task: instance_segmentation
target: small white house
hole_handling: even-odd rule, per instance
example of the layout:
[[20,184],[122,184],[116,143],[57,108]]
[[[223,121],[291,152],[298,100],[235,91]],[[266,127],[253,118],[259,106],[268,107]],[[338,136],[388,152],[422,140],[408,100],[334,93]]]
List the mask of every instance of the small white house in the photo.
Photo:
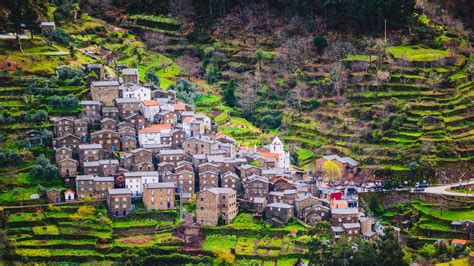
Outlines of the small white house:
[[151,144],[161,144],[161,135],[164,134],[170,134],[172,129],[172,125],[170,124],[155,124],[157,125],[152,125],[143,129],[139,130],[138,136],[139,140],[139,143],[141,146]]
[[140,102],[139,110],[145,117],[148,121],[148,122],[152,122],[153,121],[156,114],[160,112],[160,107],[157,101],[155,100],[145,100]]
[[120,88],[119,88],[122,94],[122,98],[135,98],[139,101],[150,101],[151,99],[151,89],[146,87],[141,86],[137,84],[129,83],[128,83],[121,85]]
[[70,202],[75,201],[75,192],[70,189],[69,189],[64,192],[65,200],[66,202]]
[[133,197],[141,197],[143,192],[143,188],[144,184],[154,183],[158,183],[159,181],[159,175],[157,171],[152,171],[150,172],[126,172],[124,173],[125,183],[125,188],[129,188],[131,191]]

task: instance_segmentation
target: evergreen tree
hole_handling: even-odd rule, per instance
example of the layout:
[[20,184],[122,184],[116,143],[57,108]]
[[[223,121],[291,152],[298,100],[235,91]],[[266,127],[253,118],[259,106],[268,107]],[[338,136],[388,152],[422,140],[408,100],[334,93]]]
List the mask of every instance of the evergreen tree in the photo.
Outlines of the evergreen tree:
[[223,93],[223,96],[224,100],[229,107],[235,107],[237,104],[237,99],[235,95],[235,82],[234,80],[230,80],[225,89]]
[[156,73],[156,72],[150,69],[149,71],[148,69],[145,75],[145,80],[148,82],[150,82],[159,87],[160,85],[160,81],[159,77]]
[[377,264],[387,266],[401,266],[408,265],[403,258],[404,255],[401,247],[398,241],[395,237],[393,233],[393,229],[389,227],[384,230],[384,235],[378,241],[378,249]]

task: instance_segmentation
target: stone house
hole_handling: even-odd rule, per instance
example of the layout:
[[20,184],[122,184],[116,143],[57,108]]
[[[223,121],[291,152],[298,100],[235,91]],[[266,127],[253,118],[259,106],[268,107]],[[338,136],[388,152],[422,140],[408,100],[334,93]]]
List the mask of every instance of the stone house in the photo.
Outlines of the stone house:
[[237,191],[240,186],[240,180],[238,176],[235,173],[228,171],[220,175],[221,187],[227,188],[231,188]]
[[57,164],[60,176],[63,178],[72,178],[77,176],[77,171],[78,163],[76,160],[68,158],[65,159],[61,160],[57,163]]
[[101,125],[101,129],[104,130],[108,130],[115,131],[117,128],[117,121],[113,119],[109,118],[105,118],[100,121]]
[[125,121],[133,125],[133,126],[136,130],[140,130],[146,127],[146,119],[143,115],[137,114],[132,114],[132,115],[125,117],[124,116],[124,121]]
[[150,150],[142,148],[137,148],[139,149],[132,150],[131,152],[133,155],[133,165],[135,165],[131,168],[136,171],[153,171],[154,167],[153,162],[153,154]]
[[[199,165],[207,163],[207,156],[203,154],[194,154],[192,155],[191,156],[191,161],[195,169],[199,169]],[[189,159],[188,155],[186,159],[189,161],[190,157]],[[216,168],[217,170],[215,171],[218,171],[218,168]]]
[[294,206],[283,203],[271,203],[266,206],[265,213],[265,217],[269,223],[273,225],[274,226],[282,226],[284,225],[290,220],[294,217]]
[[176,170],[177,183],[176,186],[178,189],[179,187],[183,194],[183,198],[189,198],[194,194],[195,190],[195,173],[186,169],[182,169],[180,170]]
[[55,146],[59,148],[60,147],[66,147],[70,149],[74,150],[78,147],[81,142],[81,140],[78,136],[71,134],[69,134],[62,137],[57,138],[55,141],[56,145]]
[[93,143],[100,144],[102,145],[104,150],[113,151],[120,150],[120,137],[118,132],[106,129],[104,129],[91,133],[91,142]]
[[311,225],[315,225],[318,222],[331,219],[330,218],[330,210],[328,207],[320,205],[314,205],[306,207],[298,212],[298,217],[303,220],[307,223]]
[[80,104],[82,107],[82,111],[81,116],[86,119],[90,122],[95,122],[100,120],[102,115],[101,108],[101,102],[99,101],[93,101],[87,100],[85,101],[81,101]]
[[113,106],[104,106],[102,109],[102,118],[110,118],[116,120],[120,119],[119,118],[119,112],[117,107]]
[[82,165],[82,171],[84,175],[95,175],[99,174],[100,168],[100,166],[99,161],[90,161],[86,162],[83,162]]
[[258,197],[254,197],[252,201],[250,202],[252,207],[256,214],[260,214],[264,212],[267,205],[268,205],[268,201],[266,198]]
[[175,113],[171,111],[165,110],[163,110],[155,115],[154,118],[154,122],[161,124],[169,124],[176,125],[177,123],[177,117]]
[[296,188],[294,182],[285,177],[277,177],[273,179],[271,183],[272,187],[275,191],[278,191],[291,190]]
[[101,144],[82,144],[80,145],[79,146],[79,160],[81,164],[82,166],[84,162],[97,161],[101,159],[103,147]]
[[88,133],[88,123],[86,119],[77,119],[75,120],[74,121],[74,131],[76,136],[80,137],[82,142],[83,142],[87,141]]
[[56,138],[60,138],[71,134],[74,134],[74,118],[68,117],[59,117],[61,118],[52,119],[53,121],[53,131],[54,135]]
[[295,204],[295,200],[297,199],[298,195],[297,190],[295,189],[289,189],[291,190],[279,191],[273,191],[268,194],[269,202],[274,203],[278,202],[279,203],[286,203],[286,204],[294,206]]
[[243,164],[237,168],[239,176],[243,179],[252,175],[261,175],[261,170],[259,167],[253,166],[249,164]]
[[167,162],[163,162],[158,164],[158,171],[160,175],[161,176],[162,176],[167,172],[173,172],[175,168],[175,165],[171,163]]
[[142,196],[144,184],[155,183],[159,182],[159,176],[157,172],[155,171],[151,171],[149,172],[126,172],[124,173],[125,183],[125,187],[130,189],[133,196],[138,197]]
[[186,170],[192,172],[194,172],[194,168],[192,164],[192,163],[182,160],[184,161],[177,162],[175,170],[175,172],[180,172],[178,171]]
[[110,188],[114,187],[114,177],[102,177],[91,175],[78,175],[76,178],[76,189],[79,201],[89,196],[90,198],[103,199],[106,197],[106,191]]
[[56,28],[55,23],[56,22],[41,22],[40,26],[41,30],[41,33],[44,35],[51,35],[55,29]]
[[199,224],[203,225],[207,225],[216,226],[220,220],[224,224],[229,224],[232,219],[238,214],[238,211],[236,199],[236,194],[235,190],[228,188],[211,188],[198,192],[196,198],[196,220]]
[[119,82],[115,80],[111,81],[93,81],[91,85],[91,92],[92,98],[94,101],[98,101],[102,102],[103,105],[108,106],[114,106],[114,100],[119,97]]
[[181,149],[175,149],[173,150],[161,150],[158,155],[159,161],[160,162],[167,162],[177,165],[177,163],[184,160],[184,151]]
[[199,172],[204,172],[208,171],[217,172],[219,171],[218,165],[212,163],[206,162],[207,163],[200,164],[198,167]]
[[336,239],[340,238],[343,234],[347,236],[349,240],[351,240],[357,236],[360,235],[360,223],[356,222],[358,223],[344,223],[340,226],[338,226],[332,227],[333,234],[333,238]]
[[242,178],[242,183],[244,190],[244,198],[247,200],[253,201],[254,198],[267,198],[269,191],[269,180],[266,178],[256,175],[252,175],[248,177],[243,179]]
[[109,188],[107,191],[107,201],[108,209],[109,213],[110,213],[116,217],[124,217],[128,215],[132,211],[131,194],[130,189],[126,188]]
[[136,138],[132,136],[125,136],[120,138],[121,146],[121,150],[127,152],[128,152],[137,148],[138,144],[137,142],[138,142]]
[[129,124],[125,122],[122,122],[118,124],[118,132],[121,138],[126,137],[136,137],[137,133],[136,129],[132,126],[134,125],[129,125]]
[[164,132],[160,134],[160,142],[162,145],[166,145],[171,147],[172,139],[172,137],[171,132]]
[[65,147],[62,147],[55,149],[55,161],[58,162],[64,159],[72,159],[73,155],[73,150],[69,148]]
[[262,173],[261,175],[270,179],[270,180],[274,180],[276,178],[280,177],[284,177],[291,178],[292,175],[290,170],[282,168],[269,168],[265,169],[262,169]]
[[375,235],[376,234],[374,228],[375,230],[375,222],[373,218],[367,217],[361,217],[359,218],[360,228],[360,232],[366,240],[372,239]]
[[474,220],[463,220],[459,221],[455,221],[451,222],[451,227],[455,230],[462,231],[468,233],[469,235],[474,234]]
[[113,176],[117,174],[119,170],[119,161],[115,159],[111,159],[113,160],[100,160],[98,161],[99,165],[99,175],[104,176]]
[[103,64],[98,63],[94,63],[92,64],[88,64],[86,67],[86,69],[88,73],[93,72],[96,74],[99,80],[104,80],[105,78],[105,69]]
[[177,129],[173,129],[171,132],[171,148],[175,149],[179,148],[183,148],[182,147],[183,142],[186,140],[186,134],[183,130]]
[[201,136],[195,136],[197,137],[193,137],[186,139],[183,143],[183,148],[186,155],[191,155],[200,154],[211,155],[211,149],[215,142],[211,140],[207,137]]
[[153,98],[160,98],[165,99],[169,102],[173,103],[176,102],[176,92],[173,90],[168,89],[168,90],[165,91],[155,86],[154,87],[152,92]]
[[199,190],[202,191],[206,189],[215,188],[213,187],[218,187],[218,174],[217,172],[207,171],[205,172],[200,172],[199,175]]
[[359,219],[359,212],[358,208],[334,208],[330,210],[332,215],[331,222],[332,226],[342,226],[342,224],[347,223],[358,223]]
[[133,114],[138,114],[139,112],[139,101],[135,98],[117,98],[116,100],[115,98],[116,105],[119,111],[119,116],[123,118],[129,116]]
[[139,76],[138,69],[123,69],[122,72],[122,80],[124,84],[131,83],[138,84],[139,82]]
[[153,153],[149,150],[141,148],[139,148],[131,151],[130,153],[122,154],[121,159],[122,167],[128,170],[133,171],[152,171],[154,167],[153,164]]
[[143,193],[142,199],[146,209],[149,210],[161,210],[174,209],[176,208],[175,203],[175,185],[170,182],[165,182],[163,183],[152,183],[144,184]]
[[49,203],[60,203],[62,201],[61,198],[61,191],[57,189],[49,189],[48,191],[47,189],[46,196]]
[[302,218],[302,212],[305,208],[310,207],[316,205],[322,205],[322,204],[321,200],[313,196],[309,195],[305,195],[305,196],[298,197],[298,198],[294,200],[296,212],[298,216],[298,217]]

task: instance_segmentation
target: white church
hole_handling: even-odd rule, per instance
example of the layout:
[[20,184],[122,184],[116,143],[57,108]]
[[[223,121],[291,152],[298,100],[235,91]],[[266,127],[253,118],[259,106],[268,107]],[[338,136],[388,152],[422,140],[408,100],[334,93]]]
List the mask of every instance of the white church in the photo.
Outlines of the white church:
[[277,167],[280,168],[284,168],[289,169],[290,167],[290,153],[284,150],[284,145],[282,141],[276,136],[272,141],[272,143],[264,146],[264,148],[270,152],[270,153],[274,153],[279,155],[278,163]]

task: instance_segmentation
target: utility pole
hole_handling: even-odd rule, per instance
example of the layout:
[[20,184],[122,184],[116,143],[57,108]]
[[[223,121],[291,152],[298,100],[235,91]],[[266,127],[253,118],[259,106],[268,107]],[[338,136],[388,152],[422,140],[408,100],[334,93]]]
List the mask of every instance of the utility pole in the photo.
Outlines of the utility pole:
[[384,19],[384,43],[386,46],[387,42],[387,19]]

